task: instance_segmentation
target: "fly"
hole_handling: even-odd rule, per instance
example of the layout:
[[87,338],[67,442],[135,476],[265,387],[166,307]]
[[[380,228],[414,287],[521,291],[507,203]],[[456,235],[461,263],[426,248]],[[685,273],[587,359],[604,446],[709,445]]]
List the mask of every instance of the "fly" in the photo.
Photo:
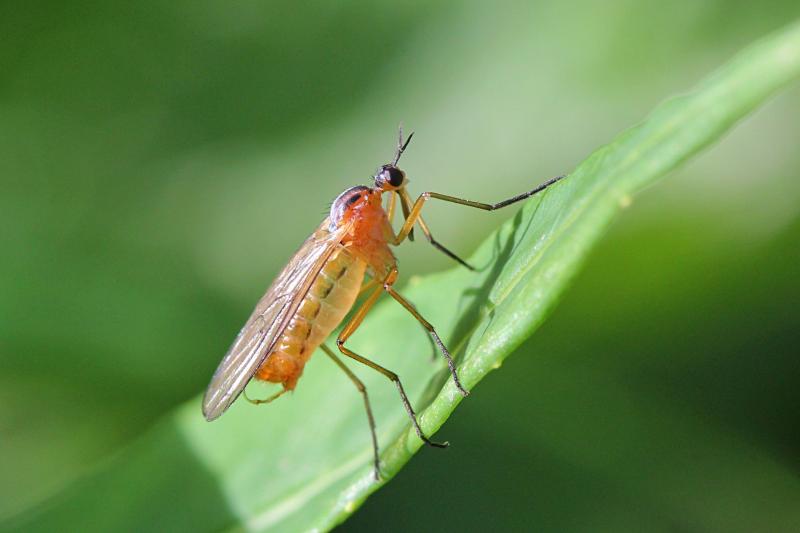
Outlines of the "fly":
[[[489,211],[505,207],[533,196],[564,177],[555,177],[529,191],[494,204],[476,202],[433,192],[424,192],[413,203],[406,189],[407,175],[397,166],[414,133],[404,141],[401,129],[393,162],[381,166],[373,177],[374,185],[349,187],[333,201],[329,215],[302,245],[269,288],[236,338],[214,374],[204,396],[202,408],[205,417],[209,422],[222,415],[241,393],[253,404],[268,403],[294,389],[307,361],[318,346],[348,376],[363,397],[372,441],[375,480],[380,478],[379,452],[374,419],[366,387],[334,351],[324,343],[329,334],[342,323],[362,292],[370,293],[347,322],[336,340],[336,347],[341,354],[379,372],[394,383],[416,434],[428,446],[443,448],[449,444],[431,441],[420,428],[416,414],[397,374],[350,349],[346,344],[381,295],[386,293],[399,303],[423,326],[446,361],[455,386],[464,397],[469,393],[461,384],[453,358],[433,326],[394,287],[399,275],[396,260],[390,248],[413,238],[413,229],[417,224],[430,244],[465,267],[474,270],[468,263],[435,240],[421,215],[422,208],[430,198]],[[250,399],[244,391],[247,384],[253,379],[282,384],[282,390],[265,399]],[[398,199],[405,219],[399,231],[395,233],[391,222]],[[382,202],[384,193],[390,195],[386,210]]]

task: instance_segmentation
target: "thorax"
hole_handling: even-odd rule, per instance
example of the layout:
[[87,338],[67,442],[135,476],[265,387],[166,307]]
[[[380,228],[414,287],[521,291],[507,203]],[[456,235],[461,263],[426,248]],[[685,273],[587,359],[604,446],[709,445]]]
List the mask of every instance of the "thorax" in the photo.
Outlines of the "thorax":
[[386,213],[381,204],[380,194],[374,192],[366,202],[356,208],[352,215],[352,225],[350,230],[343,239],[342,243],[350,254],[366,263],[369,275],[379,280],[385,278],[396,265],[396,259],[389,246],[394,234]]

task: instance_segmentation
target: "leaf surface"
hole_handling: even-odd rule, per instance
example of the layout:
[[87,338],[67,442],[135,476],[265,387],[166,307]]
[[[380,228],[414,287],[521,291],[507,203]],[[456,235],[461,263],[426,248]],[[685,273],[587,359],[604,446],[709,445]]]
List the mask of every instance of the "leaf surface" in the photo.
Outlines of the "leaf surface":
[[[380,484],[372,481],[370,442],[362,403],[351,383],[322,355],[311,362],[295,394],[265,408],[238,402],[219,420],[209,425],[201,415],[199,397],[178,408],[138,442],[53,498],[48,504],[9,523],[31,530],[49,530],[80,524],[82,530],[203,529],[239,528],[284,531],[327,529],[348,517]],[[486,239],[469,260],[479,272],[457,268],[423,278],[412,278],[400,289],[435,326],[456,357],[463,385],[475,392],[466,401],[481,401],[480,388],[475,386],[540,325],[620,206],[628,204],[633,193],[652,183],[720,137],[739,120],[800,73],[800,25],[796,24],[750,46],[688,93],[657,106],[647,119],[595,152],[555,186],[527,202],[517,214]],[[388,299],[379,304],[353,339],[353,349],[396,371],[404,382],[426,432],[435,434],[462,399],[455,389],[441,360],[430,363],[431,347],[422,329],[400,306]],[[422,445],[411,429],[393,386],[369,369],[350,365],[366,382],[373,400],[382,450],[384,484],[394,476]],[[424,453],[448,453],[430,449]]]

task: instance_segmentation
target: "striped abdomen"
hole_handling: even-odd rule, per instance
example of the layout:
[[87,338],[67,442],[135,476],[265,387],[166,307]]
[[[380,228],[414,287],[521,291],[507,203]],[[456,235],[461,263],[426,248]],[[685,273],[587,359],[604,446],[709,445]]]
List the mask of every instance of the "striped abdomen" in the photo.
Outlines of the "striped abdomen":
[[283,334],[256,374],[257,379],[283,384],[286,389],[293,389],[302,373],[304,366],[314,351],[340,323],[354,304],[365,276],[366,263],[350,254],[346,248],[341,248],[324,266],[315,280]]

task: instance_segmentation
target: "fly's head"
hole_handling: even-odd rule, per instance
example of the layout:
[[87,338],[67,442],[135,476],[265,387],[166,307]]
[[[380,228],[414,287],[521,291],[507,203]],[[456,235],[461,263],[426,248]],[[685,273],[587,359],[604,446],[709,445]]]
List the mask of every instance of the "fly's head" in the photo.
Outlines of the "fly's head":
[[373,176],[374,187],[359,186],[351,187],[340,194],[332,203],[329,219],[331,232],[345,224],[351,224],[352,231],[363,232],[375,235],[381,234],[385,240],[391,233],[391,228],[387,219],[387,215],[382,206],[381,197],[383,193],[398,193],[402,200],[403,209],[406,214],[408,207],[405,197],[405,188],[408,182],[406,175],[397,165],[398,161],[410,142],[413,133],[404,141],[401,129],[399,134],[397,151],[392,162],[382,165]]
[[374,177],[375,188],[383,192],[391,192],[396,191],[406,186],[408,180],[404,171],[403,171],[394,164],[385,164],[380,167]]

